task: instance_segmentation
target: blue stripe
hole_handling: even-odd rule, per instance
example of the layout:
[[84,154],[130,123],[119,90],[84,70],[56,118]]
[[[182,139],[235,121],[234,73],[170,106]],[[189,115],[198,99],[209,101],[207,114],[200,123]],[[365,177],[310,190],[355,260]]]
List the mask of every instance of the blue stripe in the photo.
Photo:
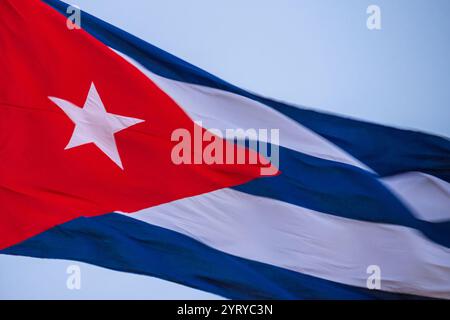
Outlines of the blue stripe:
[[[255,95],[222,80],[142,40],[86,13],[82,13],[82,28],[105,44],[128,55],[153,72],[160,75],[172,79],[202,85],[235,93],[263,103],[290,117],[329,140],[367,165],[383,177],[410,171],[419,171],[430,174],[450,182],[450,140],[444,138],[417,132],[402,130],[317,112],[293,106]],[[64,15],[66,12],[67,4],[57,0],[43,0]]]
[[430,239],[446,247],[450,247],[450,222],[435,223],[419,220],[372,174],[362,169],[346,164],[321,159],[280,147],[280,169],[283,174],[273,177],[263,177],[233,188],[237,190],[259,196],[275,199],[321,212],[348,218],[373,222],[401,225],[419,230]]
[[291,118],[314,131],[352,155],[371,168],[381,176],[390,176],[406,172],[417,171],[435,176],[450,183],[450,139],[431,135],[415,131],[405,130],[350,119],[290,106],[267,99],[266,103]]
[[385,299],[416,298],[411,296],[372,290],[345,285],[230,255],[214,249],[179,233],[155,226],[118,214],[109,214],[92,218],[79,218],[47,231],[23,242],[0,252],[4,254],[23,255],[44,258],[55,258],[81,261],[116,270],[154,276],[233,299]]

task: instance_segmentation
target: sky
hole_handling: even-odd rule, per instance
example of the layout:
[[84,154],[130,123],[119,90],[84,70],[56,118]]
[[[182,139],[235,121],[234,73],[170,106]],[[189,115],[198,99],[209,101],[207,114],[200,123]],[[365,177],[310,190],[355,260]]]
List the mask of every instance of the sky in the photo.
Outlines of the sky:
[[[450,40],[450,0],[280,0],[276,1],[260,0],[149,0],[72,0],[72,4],[234,84],[259,94],[298,105],[397,127],[418,130],[450,137]],[[0,299],[24,298],[65,299],[213,299],[217,296],[158,279],[113,271],[77,262],[0,255]],[[74,264],[81,267],[81,290],[69,290],[66,285],[67,267]],[[369,30],[365,24],[368,17],[366,10],[369,5],[378,5],[381,10],[381,30]]]

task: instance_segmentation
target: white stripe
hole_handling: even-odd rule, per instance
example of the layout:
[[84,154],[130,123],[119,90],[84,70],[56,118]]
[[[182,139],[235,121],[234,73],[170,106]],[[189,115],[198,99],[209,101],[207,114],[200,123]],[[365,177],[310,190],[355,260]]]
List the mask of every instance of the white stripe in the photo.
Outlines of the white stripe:
[[255,196],[229,189],[223,189],[214,192],[180,200],[140,211],[129,216],[145,222],[179,232],[221,251],[241,257],[270,264],[325,279],[365,288],[368,276],[366,272],[368,265],[378,265],[381,269],[381,290],[442,298],[450,298],[450,250],[426,239],[416,230],[401,226],[365,222],[324,214],[279,201]]
[[178,104],[195,121],[202,121],[203,126],[207,129],[215,128],[221,130],[241,128],[242,129],[280,129],[280,145],[306,154],[325,159],[350,164],[372,172],[367,166],[344,151],[334,144],[288,117],[265,105],[248,98],[225,91],[168,79],[152,73],[133,59],[120,52],[113,50],[133,65],[149,78]]
[[450,184],[436,177],[420,172],[408,172],[406,173],[381,179],[384,183],[396,196],[400,198],[416,217],[422,220],[433,222],[437,222],[450,221]]

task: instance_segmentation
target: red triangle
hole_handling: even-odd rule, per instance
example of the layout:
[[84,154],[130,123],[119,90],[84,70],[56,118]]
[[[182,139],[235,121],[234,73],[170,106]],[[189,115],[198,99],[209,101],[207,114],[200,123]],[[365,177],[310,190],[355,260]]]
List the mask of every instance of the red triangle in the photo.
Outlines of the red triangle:
[[[260,176],[260,165],[201,164],[195,165],[175,165],[171,159],[171,151],[175,143],[169,138],[176,128],[185,128],[193,133],[194,123],[175,102],[139,71],[103,44],[82,30],[68,30],[64,17],[38,0],[0,1],[0,45],[0,56],[0,165],[0,250],[52,227],[80,216],[91,216],[116,211],[133,212],[144,208],[246,182]],[[114,135],[125,170],[122,170],[94,145],[90,144],[64,150],[74,130],[74,124],[48,97],[60,97],[82,107],[92,81],[96,85],[104,104],[110,113],[146,120]]]

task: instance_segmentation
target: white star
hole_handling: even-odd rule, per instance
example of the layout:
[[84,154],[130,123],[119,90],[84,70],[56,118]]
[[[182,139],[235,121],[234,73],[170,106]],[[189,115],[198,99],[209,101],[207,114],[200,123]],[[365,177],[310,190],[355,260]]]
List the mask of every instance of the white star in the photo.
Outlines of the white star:
[[89,143],[93,143],[103,152],[116,164],[123,170],[123,166],[121,160],[114,137],[114,134],[120,131],[138,123],[144,122],[144,120],[113,114],[106,111],[104,106],[93,82],[92,83],[86,100],[83,109],[68,101],[54,97],[49,97],[49,99],[62,109],[65,113],[75,124],[75,129],[69,142],[65,149],[74,148]]

